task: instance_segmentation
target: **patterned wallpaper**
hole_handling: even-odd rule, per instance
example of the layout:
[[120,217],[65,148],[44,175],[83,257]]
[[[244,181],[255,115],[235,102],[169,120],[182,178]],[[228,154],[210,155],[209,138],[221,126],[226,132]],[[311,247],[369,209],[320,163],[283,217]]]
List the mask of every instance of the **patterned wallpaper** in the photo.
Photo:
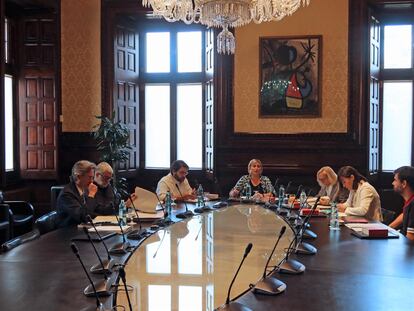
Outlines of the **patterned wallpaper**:
[[101,81],[100,26],[100,0],[63,0],[61,3],[61,61],[62,83],[62,111],[63,121],[62,128],[64,132],[87,132],[91,131],[92,126],[97,123],[95,115],[101,115]]
[[[236,46],[234,80],[234,131],[241,133],[284,133],[347,132],[348,91],[348,0],[337,0],[333,1],[319,0],[312,0],[309,7],[301,8],[290,17],[286,17],[280,22],[263,23],[258,25],[252,24],[236,29]],[[259,86],[259,37],[266,36],[297,36],[300,35],[322,35],[322,103],[322,113],[320,118],[259,118],[258,102]]]

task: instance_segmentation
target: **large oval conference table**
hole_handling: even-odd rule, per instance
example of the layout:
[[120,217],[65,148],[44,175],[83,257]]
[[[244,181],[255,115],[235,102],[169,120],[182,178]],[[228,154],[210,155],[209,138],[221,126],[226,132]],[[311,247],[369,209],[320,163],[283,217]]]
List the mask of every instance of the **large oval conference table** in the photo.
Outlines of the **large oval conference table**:
[[[342,227],[340,231],[329,231],[327,218],[311,218],[311,228],[319,237],[310,241],[318,250],[316,255],[290,255],[306,266],[306,271],[298,275],[277,275],[287,286],[286,291],[276,296],[258,295],[249,290],[251,284],[255,284],[262,276],[266,262],[283,226],[288,226],[270,261],[270,266],[277,265],[283,258],[294,236],[293,232],[282,217],[260,205],[235,203],[226,207],[201,214],[155,231],[145,239],[131,242],[132,250],[124,255],[112,256],[117,262],[125,264],[126,277],[133,310],[153,311],[164,310],[196,311],[213,310],[225,302],[229,285],[240,263],[248,243],[254,245],[243,265],[231,291],[231,297],[254,310],[413,310],[412,290],[414,282],[414,244],[401,235],[399,239],[375,240],[362,240],[351,235],[348,228]],[[76,228],[64,228],[44,235],[40,238],[0,255],[0,310],[81,310],[95,306],[95,299],[85,297],[82,292],[89,283],[70,247],[71,239],[82,232]],[[128,304],[123,286],[113,287],[114,295],[100,298],[107,310],[116,305],[123,305],[128,311]],[[86,242],[76,242],[87,268],[96,263],[97,259],[90,244]],[[109,247],[123,240],[119,235],[105,240]],[[101,243],[95,243],[99,252],[105,259],[105,251]],[[115,270],[110,277],[117,284],[118,274]],[[102,275],[92,275],[94,281],[102,279]]]

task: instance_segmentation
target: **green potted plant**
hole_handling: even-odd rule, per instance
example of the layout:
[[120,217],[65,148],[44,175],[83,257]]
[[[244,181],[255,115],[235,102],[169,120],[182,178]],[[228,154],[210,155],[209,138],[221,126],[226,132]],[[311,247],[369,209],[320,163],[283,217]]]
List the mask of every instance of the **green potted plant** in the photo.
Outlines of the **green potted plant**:
[[97,149],[100,154],[100,160],[108,162],[113,167],[113,184],[115,192],[119,195],[123,197],[128,195],[128,186],[125,178],[118,178],[119,164],[128,161],[129,157],[129,151],[132,149],[130,145],[129,138],[130,136],[128,127],[119,121],[115,121],[115,112],[113,112],[111,117],[101,116],[96,116],[96,118],[100,120],[100,124],[98,124],[93,127],[94,131],[92,134],[97,144]]

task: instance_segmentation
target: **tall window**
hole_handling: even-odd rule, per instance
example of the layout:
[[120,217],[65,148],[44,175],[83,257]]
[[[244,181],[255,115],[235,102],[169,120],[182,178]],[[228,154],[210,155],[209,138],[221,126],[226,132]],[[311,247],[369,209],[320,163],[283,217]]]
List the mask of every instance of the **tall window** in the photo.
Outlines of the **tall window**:
[[4,51],[5,73],[3,77],[4,79],[4,114],[3,118],[4,142],[3,154],[5,165],[4,169],[7,173],[15,170],[15,155],[14,132],[15,126],[14,122],[15,108],[15,77],[14,75],[15,71],[12,55],[12,39],[11,34],[12,22],[7,18],[4,19]]
[[140,34],[140,53],[143,53],[141,65],[140,81],[145,111],[144,129],[145,167],[149,169],[160,168],[168,168],[173,160],[182,159],[193,169],[203,169],[203,133],[204,89],[206,80],[204,72],[205,38],[205,30],[197,26],[179,26],[173,27],[169,24],[167,29],[154,31],[152,27]]
[[391,24],[382,26],[383,36],[383,59],[380,70],[383,83],[382,110],[382,171],[392,171],[401,166],[406,165],[412,165],[413,146],[412,145],[413,123],[413,44],[413,24]]

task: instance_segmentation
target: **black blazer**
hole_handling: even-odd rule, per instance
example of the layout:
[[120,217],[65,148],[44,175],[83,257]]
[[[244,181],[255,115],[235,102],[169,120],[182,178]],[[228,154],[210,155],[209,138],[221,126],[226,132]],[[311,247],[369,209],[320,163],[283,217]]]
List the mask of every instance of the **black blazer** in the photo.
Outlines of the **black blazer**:
[[77,189],[75,182],[71,181],[68,185],[66,185],[59,195],[57,201],[58,225],[60,227],[64,227],[72,225],[76,225],[82,223],[82,222],[86,223],[86,215],[89,214],[93,218],[97,216],[96,211],[95,213],[96,203],[95,199],[87,196],[87,193],[84,193],[81,197]]

